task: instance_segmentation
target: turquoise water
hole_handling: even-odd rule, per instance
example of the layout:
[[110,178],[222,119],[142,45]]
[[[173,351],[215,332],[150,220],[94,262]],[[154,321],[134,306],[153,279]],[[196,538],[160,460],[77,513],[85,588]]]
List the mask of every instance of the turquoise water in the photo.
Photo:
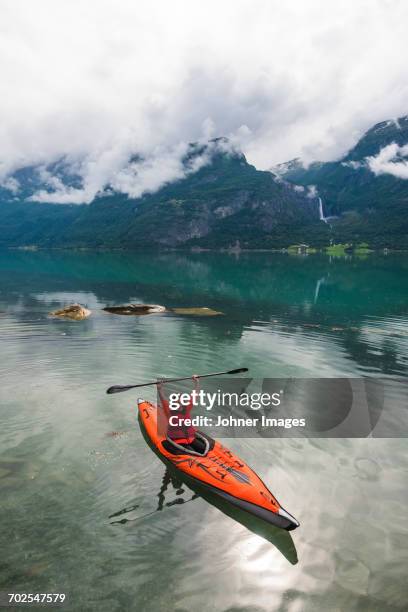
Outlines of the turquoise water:
[[[393,255],[338,259],[267,254],[170,254],[31,252],[8,251],[0,254],[0,333],[1,337],[0,390],[0,506],[1,526],[0,590],[67,592],[69,610],[279,610],[291,612],[319,610],[405,610],[408,593],[405,576],[408,558],[407,496],[408,446],[405,439],[230,439],[226,442],[255,469],[286,508],[298,518],[302,526],[291,535],[262,528],[227,515],[204,498],[190,500],[192,491],[168,485],[163,510],[138,521],[130,520],[156,510],[165,468],[146,446],[136,422],[135,394],[105,395],[107,386],[244,366],[256,377],[408,376],[408,258]],[[224,312],[220,317],[193,317],[170,314],[123,317],[102,312],[102,306],[133,302],[160,303],[170,308],[205,306]],[[92,309],[91,318],[78,322],[49,318],[49,311],[76,300]],[[127,508],[125,524],[111,525],[108,516]],[[147,389],[144,397],[154,400],[154,391]],[[182,498],[187,504],[172,503]]]

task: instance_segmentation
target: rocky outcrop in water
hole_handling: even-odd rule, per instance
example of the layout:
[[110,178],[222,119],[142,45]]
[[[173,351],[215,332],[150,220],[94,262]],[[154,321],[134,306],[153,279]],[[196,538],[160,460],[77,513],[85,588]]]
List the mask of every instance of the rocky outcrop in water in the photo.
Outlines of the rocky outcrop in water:
[[144,315],[157,313],[161,313],[166,311],[165,307],[160,305],[140,304],[136,303],[132,304],[116,306],[109,306],[102,309],[107,312],[112,314],[127,315]]
[[77,321],[83,320],[91,315],[91,310],[90,310],[79,304],[71,304],[61,309],[51,312],[50,316],[65,318]]
[[199,316],[217,316],[225,314],[207,307],[193,307],[191,308],[175,308],[171,310],[176,314],[182,315]]

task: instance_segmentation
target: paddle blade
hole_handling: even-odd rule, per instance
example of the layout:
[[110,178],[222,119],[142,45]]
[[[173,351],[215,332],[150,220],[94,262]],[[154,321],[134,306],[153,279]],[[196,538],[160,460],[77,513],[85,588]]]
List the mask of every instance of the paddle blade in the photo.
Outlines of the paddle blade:
[[106,393],[109,394],[119,393],[128,390],[134,387],[132,386],[123,386],[115,385],[117,386],[112,386],[107,389]]

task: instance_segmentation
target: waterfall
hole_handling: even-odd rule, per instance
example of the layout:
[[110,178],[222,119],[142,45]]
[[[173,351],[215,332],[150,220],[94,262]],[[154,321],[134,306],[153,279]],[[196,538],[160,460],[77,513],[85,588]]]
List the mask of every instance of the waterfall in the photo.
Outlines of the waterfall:
[[323,278],[318,279],[316,283],[316,285],[314,297],[314,304],[316,304],[318,299],[321,285],[325,283],[325,277],[321,277]]
[[319,218],[320,220],[325,222],[326,223],[328,222],[325,216],[324,215],[323,209],[323,205],[321,197],[318,198],[319,204]]

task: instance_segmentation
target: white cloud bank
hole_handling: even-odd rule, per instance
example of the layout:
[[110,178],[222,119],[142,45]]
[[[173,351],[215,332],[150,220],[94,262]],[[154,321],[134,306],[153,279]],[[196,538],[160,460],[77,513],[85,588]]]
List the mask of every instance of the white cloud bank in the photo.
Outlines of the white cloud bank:
[[408,160],[403,158],[408,156],[408,145],[400,146],[395,143],[393,143],[383,148],[382,148],[378,155],[369,157],[366,158],[369,169],[377,175],[384,174],[390,174],[401,179],[408,180]]
[[[40,0],[2,0],[0,7],[0,77],[3,91],[0,101],[0,176],[5,177],[20,166],[49,163],[64,156],[83,180],[83,189],[65,186],[55,177],[48,177],[57,202],[88,202],[109,183],[134,196],[182,176],[181,155],[189,142],[221,135],[228,136],[259,169],[296,157],[309,161],[334,159],[350,148],[364,131],[378,121],[407,114],[408,86],[407,40],[408,4],[405,0],[346,0],[336,3],[319,0],[230,0],[199,2],[188,0],[120,0]],[[126,162],[133,153],[142,155],[144,162],[127,167]],[[39,200],[50,197],[40,192],[35,195]]]

